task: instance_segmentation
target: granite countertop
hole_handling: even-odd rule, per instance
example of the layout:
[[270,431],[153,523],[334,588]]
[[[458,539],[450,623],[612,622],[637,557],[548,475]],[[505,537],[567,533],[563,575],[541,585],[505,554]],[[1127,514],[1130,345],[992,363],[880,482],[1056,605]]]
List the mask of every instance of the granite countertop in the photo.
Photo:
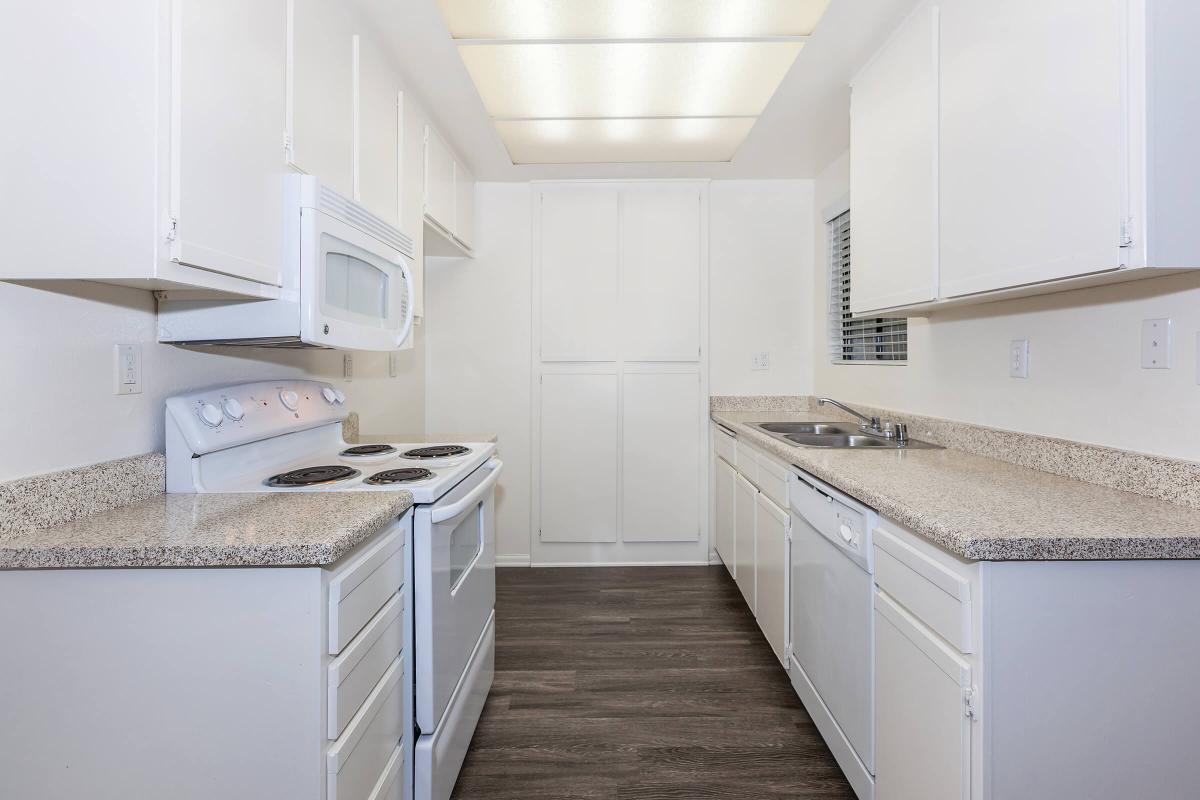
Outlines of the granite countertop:
[[404,490],[384,492],[315,492],[216,494],[166,494],[48,528],[19,533],[0,542],[0,569],[126,567],[311,566],[331,564],[405,512],[413,503],[412,495]]
[[802,469],[951,552],[970,560],[1200,559],[1200,510],[955,450],[829,450],[790,446],[744,424],[748,422],[842,420],[838,413],[788,411],[712,411],[711,418],[735,432],[738,437]]

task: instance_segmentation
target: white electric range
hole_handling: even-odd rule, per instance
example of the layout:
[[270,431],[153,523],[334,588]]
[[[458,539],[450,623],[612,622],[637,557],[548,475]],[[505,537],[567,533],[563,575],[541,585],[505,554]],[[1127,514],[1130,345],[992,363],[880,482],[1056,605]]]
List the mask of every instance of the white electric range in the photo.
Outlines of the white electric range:
[[368,491],[410,490],[414,498],[411,573],[413,577],[413,646],[416,741],[414,756],[413,797],[417,800],[448,800],[494,677],[495,567],[494,487],[502,468],[493,443],[346,443],[342,430],[345,398],[340,390],[318,381],[285,380],[250,383],[196,391],[166,401],[167,491],[201,493]]

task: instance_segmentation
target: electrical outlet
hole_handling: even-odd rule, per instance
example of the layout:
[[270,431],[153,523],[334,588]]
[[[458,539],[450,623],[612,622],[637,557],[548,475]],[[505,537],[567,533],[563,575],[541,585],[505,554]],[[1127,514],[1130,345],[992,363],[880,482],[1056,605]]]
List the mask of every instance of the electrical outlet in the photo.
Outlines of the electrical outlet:
[[353,359],[353,355],[347,352],[343,357],[343,377],[348,382],[352,381],[354,368]]
[[1141,366],[1145,369],[1171,369],[1171,319],[1165,318],[1144,320],[1142,324],[1141,341]]
[[399,373],[399,355],[396,351],[389,354],[389,376],[393,378],[397,377]]
[[752,359],[752,370],[768,370],[770,367],[769,352],[765,351],[761,351],[753,354]]
[[1026,379],[1029,375],[1029,348],[1027,339],[1019,339],[1010,341],[1009,358],[1009,373],[1012,378]]
[[114,349],[115,355],[115,394],[120,395],[138,394],[142,392],[141,379],[142,370],[141,361],[141,344],[117,344]]

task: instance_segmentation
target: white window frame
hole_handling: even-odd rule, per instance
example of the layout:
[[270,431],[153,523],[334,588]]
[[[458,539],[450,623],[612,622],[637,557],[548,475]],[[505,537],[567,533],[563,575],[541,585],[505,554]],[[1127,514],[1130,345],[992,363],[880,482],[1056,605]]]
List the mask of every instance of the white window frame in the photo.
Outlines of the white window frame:
[[828,290],[829,353],[832,364],[861,365],[866,364],[900,366],[907,365],[907,319],[892,317],[851,317],[849,304],[852,276],[850,241],[852,234],[850,209],[847,203],[826,212],[826,223],[829,285]]

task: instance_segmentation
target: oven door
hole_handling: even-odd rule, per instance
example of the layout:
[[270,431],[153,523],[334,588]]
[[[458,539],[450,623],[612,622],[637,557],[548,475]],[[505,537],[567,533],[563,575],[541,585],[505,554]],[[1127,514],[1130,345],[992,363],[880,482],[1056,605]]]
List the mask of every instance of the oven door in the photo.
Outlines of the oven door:
[[413,294],[412,271],[407,258],[400,252],[361,230],[317,209],[303,208],[301,214],[301,339],[306,343],[341,349],[385,351],[397,350],[409,335],[413,316]]
[[418,507],[414,537],[414,601],[415,615],[416,707],[417,723],[424,735],[432,733],[439,726],[491,617],[495,602],[495,555],[494,488],[503,464],[494,458],[475,471],[434,505]]

